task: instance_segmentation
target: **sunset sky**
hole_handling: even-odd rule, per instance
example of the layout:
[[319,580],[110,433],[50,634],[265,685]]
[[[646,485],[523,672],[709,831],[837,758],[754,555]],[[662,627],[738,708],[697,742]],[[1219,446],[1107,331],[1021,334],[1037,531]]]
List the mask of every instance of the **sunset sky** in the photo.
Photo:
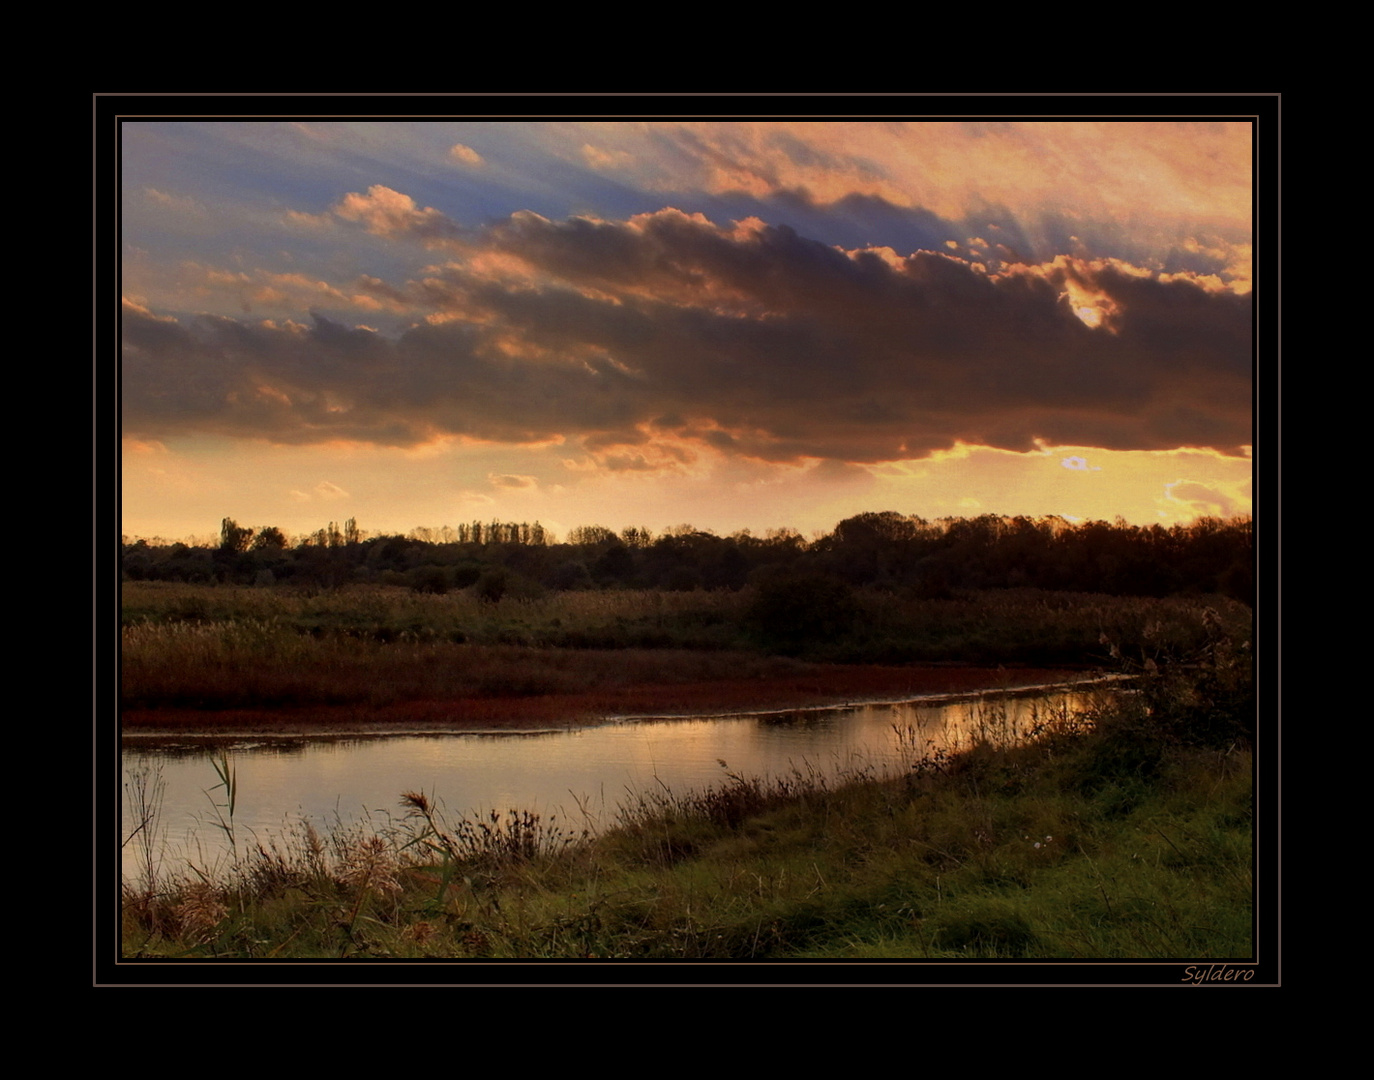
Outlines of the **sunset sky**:
[[171,539],[216,534],[222,516],[299,535],[353,516],[367,534],[475,521],[539,521],[561,538],[577,525],[665,527],[686,523],[722,534],[792,526],[808,536],[858,512],[891,510],[929,518],[990,513],[1171,524],[1250,512],[1252,458],[1252,129],[1248,123],[1091,121],[338,122],[124,122],[122,126],[122,532]]

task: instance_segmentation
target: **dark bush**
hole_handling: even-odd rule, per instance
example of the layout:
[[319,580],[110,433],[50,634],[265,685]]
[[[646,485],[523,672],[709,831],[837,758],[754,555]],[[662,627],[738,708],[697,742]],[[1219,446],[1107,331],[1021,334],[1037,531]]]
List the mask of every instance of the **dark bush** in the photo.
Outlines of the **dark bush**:
[[476,594],[481,600],[492,603],[499,602],[506,593],[509,586],[509,580],[506,569],[497,567],[484,572],[477,581],[475,587]]
[[467,588],[480,580],[484,568],[479,564],[470,562],[461,564],[452,569],[451,574],[452,587],[456,589]]
[[755,597],[747,608],[746,619],[767,644],[786,652],[794,652],[817,645],[830,645],[850,632],[858,619],[860,608],[853,589],[843,580],[827,574],[805,571],[777,570],[766,573],[757,585]]
[[449,579],[446,570],[442,567],[434,565],[427,565],[416,568],[409,575],[410,587],[414,592],[442,595],[446,594],[449,588]]
[[587,589],[593,587],[594,583],[586,565],[582,562],[577,560],[569,560],[560,564],[555,570],[552,576],[551,583],[554,588],[562,590]]

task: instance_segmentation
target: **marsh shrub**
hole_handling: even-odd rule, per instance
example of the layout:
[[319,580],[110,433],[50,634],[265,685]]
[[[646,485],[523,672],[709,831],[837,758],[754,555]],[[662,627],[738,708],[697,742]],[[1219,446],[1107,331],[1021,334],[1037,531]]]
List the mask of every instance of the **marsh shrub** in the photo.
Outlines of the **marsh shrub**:
[[852,587],[840,578],[827,574],[802,570],[780,569],[765,574],[757,584],[755,597],[746,610],[746,620],[767,644],[786,652],[796,652],[813,645],[831,643],[849,633],[858,619],[860,607]]
[[595,584],[585,563],[577,560],[568,560],[558,565],[554,571],[550,582],[553,588],[564,591],[594,588]]
[[449,588],[449,580],[447,571],[442,567],[435,565],[427,565],[416,568],[409,574],[410,586],[413,592],[437,595],[443,595],[447,593]]
[[476,583],[481,577],[483,573],[483,568],[480,564],[469,562],[454,567],[451,572],[451,580],[453,589],[464,589]]
[[505,568],[495,568],[484,572],[475,584],[475,594],[483,601],[491,603],[499,602],[506,593],[509,586],[509,578]]
[[671,569],[663,586],[669,591],[678,592],[688,592],[703,586],[703,580],[699,571],[695,567],[680,566]]

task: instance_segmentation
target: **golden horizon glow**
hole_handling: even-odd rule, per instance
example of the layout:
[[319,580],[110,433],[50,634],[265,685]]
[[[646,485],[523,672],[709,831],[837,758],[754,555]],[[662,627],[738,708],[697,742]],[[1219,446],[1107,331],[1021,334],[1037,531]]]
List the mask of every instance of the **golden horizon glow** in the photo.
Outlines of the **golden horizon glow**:
[[[685,521],[721,535],[791,527],[808,536],[831,531],[842,519],[864,512],[890,510],[929,519],[986,514],[1111,521],[1120,516],[1133,525],[1186,525],[1200,518],[1248,516],[1251,512],[1252,461],[1204,450],[1104,451],[1096,448],[1046,446],[1022,453],[965,444],[920,460],[839,467],[818,462],[771,466],[716,457],[694,473],[671,476],[608,470],[584,458],[572,468],[542,451],[529,451],[525,467],[505,468],[511,459],[504,447],[451,440],[442,448],[381,450],[358,444],[341,461],[338,446],[281,448],[264,445],[221,466],[212,447],[178,448],[126,440],[123,532],[131,536],[179,538],[210,534],[225,515],[255,527],[275,525],[290,535],[307,535],[331,521],[354,517],[370,536],[482,520],[537,520],[561,538],[575,526],[646,527],[656,532]],[[436,463],[473,477],[468,486],[423,493],[417,482]],[[164,503],[169,490],[177,491],[178,516],[170,518]],[[357,478],[343,485],[328,478],[345,473]],[[806,512],[788,514],[803,493]]]

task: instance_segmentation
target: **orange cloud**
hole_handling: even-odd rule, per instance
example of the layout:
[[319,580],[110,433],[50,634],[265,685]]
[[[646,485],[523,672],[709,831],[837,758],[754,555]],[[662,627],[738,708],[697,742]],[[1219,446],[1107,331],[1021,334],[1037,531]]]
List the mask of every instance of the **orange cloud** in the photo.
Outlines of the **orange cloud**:
[[483,157],[471,147],[459,143],[452,146],[449,151],[450,157],[464,165],[471,167],[482,167],[485,163]]
[[349,193],[332,209],[334,213],[345,220],[359,222],[369,232],[375,235],[392,237],[409,235],[432,241],[442,240],[457,234],[456,226],[441,212],[431,207],[420,209],[412,198],[378,183],[369,187],[367,194]]

